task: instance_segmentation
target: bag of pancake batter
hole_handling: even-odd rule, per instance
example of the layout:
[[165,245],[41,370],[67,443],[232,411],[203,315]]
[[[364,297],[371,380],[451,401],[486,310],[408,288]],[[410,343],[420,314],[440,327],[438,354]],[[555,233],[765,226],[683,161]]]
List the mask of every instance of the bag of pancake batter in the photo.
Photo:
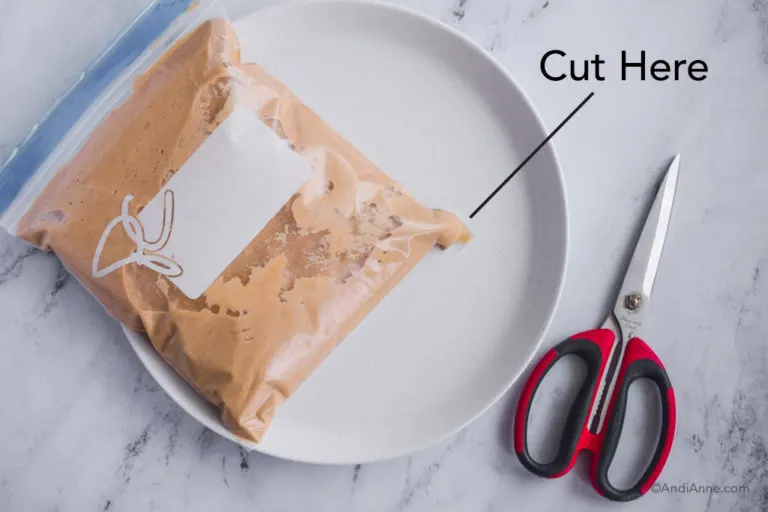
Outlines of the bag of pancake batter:
[[257,64],[241,62],[237,34],[212,1],[152,3],[122,36],[91,66],[0,169],[0,222],[6,230],[42,249],[51,250],[117,320],[143,334],[169,365],[221,412],[222,422],[235,434],[258,442],[279,406],[431,248],[469,241],[468,231],[454,215],[420,204]]

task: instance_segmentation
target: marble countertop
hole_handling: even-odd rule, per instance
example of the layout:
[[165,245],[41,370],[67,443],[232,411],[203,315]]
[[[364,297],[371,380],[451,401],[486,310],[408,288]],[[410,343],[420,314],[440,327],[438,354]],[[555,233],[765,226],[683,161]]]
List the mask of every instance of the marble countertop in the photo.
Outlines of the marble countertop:
[[[490,51],[522,84],[550,128],[554,126],[591,90],[597,95],[554,141],[564,169],[571,219],[570,261],[562,301],[542,349],[573,333],[599,324],[611,300],[631,240],[664,163],[677,151],[684,157],[675,213],[646,334],[672,375],[678,402],[677,440],[659,483],[710,486],[698,492],[659,492],[622,506],[598,498],[588,483],[586,456],[569,475],[552,482],[526,473],[508,447],[509,418],[519,385],[487,413],[450,439],[407,457],[368,465],[323,467],[288,462],[245,451],[202,428],[160,390],[138,361],[118,327],[52,256],[33,250],[4,233],[0,234],[0,467],[0,511],[209,511],[213,510],[322,511],[685,510],[768,510],[768,288],[763,268],[768,265],[768,156],[768,1],[617,2],[609,0],[399,0],[399,4],[415,8],[456,27]],[[0,161],[40,115],[143,4],[142,0],[109,1],[0,0],[0,63],[5,71],[0,81]],[[704,59],[711,70],[706,81],[659,82],[618,79],[613,68],[604,82],[546,81],[539,72],[540,55],[555,47],[583,60],[598,53],[615,64],[621,52],[646,50],[649,59]],[[223,3],[234,18],[267,2],[232,0]],[[640,439],[653,427],[644,419],[628,421],[627,438]],[[743,486],[735,492],[712,492],[715,486]],[[630,399],[644,401],[642,388]]]

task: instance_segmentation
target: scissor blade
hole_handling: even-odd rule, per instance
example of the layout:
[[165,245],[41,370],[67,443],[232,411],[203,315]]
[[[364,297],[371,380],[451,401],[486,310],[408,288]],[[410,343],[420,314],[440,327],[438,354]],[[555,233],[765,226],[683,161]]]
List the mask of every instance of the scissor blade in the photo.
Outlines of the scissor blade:
[[680,163],[680,155],[676,155],[669,167],[659,189],[642,231],[627,271],[616,308],[617,314],[624,306],[626,296],[632,294],[640,294],[645,306],[650,298],[658,270],[662,252],[671,217],[672,210],[678,179]]

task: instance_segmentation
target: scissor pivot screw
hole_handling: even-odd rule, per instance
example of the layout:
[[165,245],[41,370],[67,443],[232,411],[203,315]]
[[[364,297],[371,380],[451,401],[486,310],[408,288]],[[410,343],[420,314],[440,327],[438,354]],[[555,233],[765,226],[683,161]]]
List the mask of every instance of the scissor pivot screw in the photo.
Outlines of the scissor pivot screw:
[[638,294],[631,294],[626,296],[624,302],[625,308],[631,311],[637,310],[641,305],[642,301],[642,297]]

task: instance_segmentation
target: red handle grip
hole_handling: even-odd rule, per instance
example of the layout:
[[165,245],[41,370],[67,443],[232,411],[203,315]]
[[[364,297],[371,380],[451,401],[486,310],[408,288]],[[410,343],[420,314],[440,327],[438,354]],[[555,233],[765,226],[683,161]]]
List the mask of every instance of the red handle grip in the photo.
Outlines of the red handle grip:
[[[516,453],[523,466],[533,473],[543,477],[556,478],[568,472],[573,466],[579,451],[587,447],[583,441],[585,436],[591,436],[586,427],[588,416],[596,397],[597,385],[604,369],[614,340],[613,332],[607,329],[598,329],[578,334],[562,342],[546,353],[533,370],[525,384],[516,410],[514,428],[514,444]],[[541,463],[534,460],[529,453],[527,445],[527,428],[531,405],[536,391],[550,369],[564,356],[571,354],[576,355],[586,362],[587,368],[587,376],[571,406],[555,458],[550,463]]]
[[[592,461],[591,473],[593,487],[603,496],[616,501],[628,501],[638,498],[647,492],[655,482],[662,470],[669,455],[674,437],[676,422],[676,408],[674,392],[665,368],[654,352],[640,338],[633,338],[628,342],[616,384],[616,389],[611,399],[606,415],[606,423],[598,441],[599,451]],[[660,392],[662,408],[662,428],[654,455],[649,465],[634,486],[624,490],[617,489],[609,482],[607,474],[619,441],[625,415],[629,386],[639,378],[647,378],[656,384]]]

